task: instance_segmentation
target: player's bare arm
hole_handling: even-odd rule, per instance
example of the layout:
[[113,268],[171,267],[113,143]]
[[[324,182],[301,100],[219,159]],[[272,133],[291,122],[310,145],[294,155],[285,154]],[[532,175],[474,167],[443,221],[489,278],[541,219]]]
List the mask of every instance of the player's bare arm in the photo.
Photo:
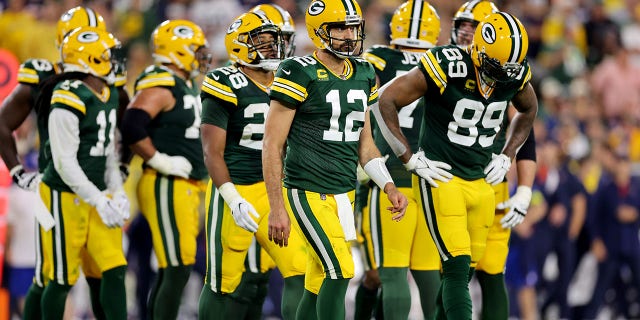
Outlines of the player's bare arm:
[[533,125],[538,108],[537,98],[534,90],[530,83],[527,83],[522,90],[515,95],[512,102],[518,112],[514,117],[509,127],[510,134],[502,153],[506,154],[510,159],[514,159],[517,151],[527,138]]
[[2,107],[0,107],[0,143],[3,147],[0,150],[0,155],[9,169],[14,167],[19,164],[15,141],[12,134],[24,121],[28,116],[32,108],[33,102],[31,98],[31,87],[23,84],[18,84],[8,97],[4,101]]
[[[139,109],[145,111],[153,120],[160,112],[169,111],[175,104],[175,99],[172,94],[171,91],[161,87],[154,87],[141,90],[133,97],[129,104],[128,109]],[[147,137],[130,145],[133,152],[141,156],[146,162],[157,152],[150,138]]]
[[226,145],[227,130],[211,124],[202,124],[200,128],[202,140],[205,165],[215,186],[218,187],[227,182],[231,181],[230,175],[224,158],[224,152]]
[[285,208],[282,190],[282,185],[281,181],[283,168],[284,148],[285,144],[295,113],[294,109],[288,108],[276,100],[271,100],[270,107],[265,123],[265,131],[263,141],[262,161],[263,165],[263,174],[269,200],[271,211],[269,215],[268,230],[268,234],[269,240],[273,241],[280,246],[287,246],[291,227],[291,223]]
[[376,182],[386,194],[393,206],[386,208],[393,213],[392,219],[397,221],[401,220],[405,213],[408,201],[404,195],[397,189],[386,168],[380,154],[379,150],[376,146],[371,133],[370,116],[370,112],[365,113],[365,124],[360,134],[359,155],[359,162],[370,176],[374,182]]
[[406,74],[395,78],[382,87],[379,94],[378,107],[373,109],[377,121],[381,124],[384,122],[384,127],[388,128],[390,134],[400,143],[405,147],[397,150],[391,142],[383,129],[383,134],[385,138],[390,144],[396,154],[404,163],[408,162],[413,153],[408,143],[401,130],[398,117],[398,110],[411,103],[424,95],[427,90],[427,82],[422,73],[418,68],[414,68]]

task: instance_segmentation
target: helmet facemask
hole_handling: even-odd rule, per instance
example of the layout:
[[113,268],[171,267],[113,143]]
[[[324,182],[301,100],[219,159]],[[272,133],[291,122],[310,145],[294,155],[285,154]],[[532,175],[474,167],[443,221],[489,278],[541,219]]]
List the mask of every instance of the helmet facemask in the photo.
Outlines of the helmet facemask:
[[285,48],[285,58],[286,58],[294,56],[296,48],[295,41],[295,33],[294,31],[290,31],[288,32],[282,31],[282,34],[283,44]]
[[484,52],[478,52],[478,60],[480,63],[479,69],[481,78],[485,84],[491,87],[503,87],[515,81],[523,69],[522,64],[511,62],[506,62],[503,66],[496,58],[491,58]]
[[[315,31],[321,41],[326,49],[338,57],[344,59],[353,56],[360,56],[363,51],[363,42],[365,38],[364,27],[364,21],[357,14],[352,16],[347,16],[345,22],[329,23],[322,24],[319,29]],[[331,33],[333,28],[334,30],[338,28],[343,29],[350,28],[354,28],[355,39],[342,39],[333,37]],[[334,40],[340,43],[339,48],[335,48]]]
[[276,25],[265,25],[246,33],[239,35],[237,41],[244,44],[248,49],[248,57],[251,61],[250,63],[240,60],[238,62],[243,65],[250,67],[259,68],[270,71],[276,70],[282,60],[285,56],[285,50],[282,33]]
[[[206,46],[201,46],[195,51],[194,56],[194,66],[193,70],[201,74],[206,74],[211,67],[212,58],[212,54],[211,54]],[[192,77],[196,76],[192,72]]]
[[471,19],[462,18],[458,18],[453,21],[454,26],[451,31],[451,43],[456,45],[460,47],[464,47],[468,45],[472,42],[476,29],[479,23],[478,21]]

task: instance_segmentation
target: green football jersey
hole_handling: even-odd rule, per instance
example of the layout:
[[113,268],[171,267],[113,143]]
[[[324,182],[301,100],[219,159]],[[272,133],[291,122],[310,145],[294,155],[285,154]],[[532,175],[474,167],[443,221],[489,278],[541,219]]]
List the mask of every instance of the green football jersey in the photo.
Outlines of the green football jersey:
[[[44,83],[46,80],[60,72],[58,65],[44,59],[30,59],[21,64],[18,73],[18,83],[31,86],[31,100],[32,106],[35,104],[37,97],[40,92],[40,84]],[[48,136],[46,117],[37,116],[37,127],[40,144],[38,159],[39,172],[43,173],[49,159],[50,155],[47,149]]]
[[[397,76],[407,73],[408,71],[417,66],[423,53],[409,52],[394,49],[387,46],[374,46],[365,52],[363,57],[369,61],[374,67],[379,80],[380,86],[385,84]],[[424,99],[420,98],[400,110],[398,114],[400,126],[403,133],[407,139],[412,150],[417,150],[418,146],[421,123],[424,111]],[[386,165],[397,187],[411,187],[411,173],[406,170],[403,164],[394,154],[391,148],[382,135],[379,126],[375,125],[375,120],[372,116],[372,121],[373,133],[376,144],[382,155],[389,155]]]
[[135,91],[153,87],[164,87],[171,91],[176,101],[175,106],[169,111],[159,113],[152,121],[148,129],[149,135],[154,145],[158,151],[172,156],[182,156],[189,160],[193,168],[190,174],[190,178],[200,180],[207,178],[207,172],[204,164],[200,133],[200,125],[201,103],[197,86],[192,79],[188,82],[178,76],[168,68],[154,65],[147,67],[135,82]]
[[284,163],[284,187],[307,190],[320,193],[335,194],[346,192],[355,189],[358,154],[359,136],[364,125],[365,113],[368,107],[377,101],[377,89],[374,69],[367,61],[356,58],[345,59],[345,72],[341,75],[336,75],[322,64],[315,54],[287,59],[280,64],[269,97],[297,110],[287,138],[287,148]]
[[429,159],[447,162],[453,167],[451,173],[464,179],[471,180],[483,178],[485,166],[490,162],[496,135],[503,129],[502,124],[509,101],[524,87],[531,77],[531,73],[528,63],[524,62],[523,67],[514,82],[504,87],[490,88],[483,95],[479,85],[480,81],[471,58],[465,50],[453,45],[434,47],[422,57],[419,66],[427,80],[428,90],[424,97],[427,104],[425,110],[423,131],[420,137],[420,145]]
[[222,67],[208,73],[202,85],[201,95],[202,105],[202,122],[216,126],[226,130],[226,144],[224,156],[233,184],[249,185],[263,180],[261,155],[263,146],[264,126],[265,116],[268,110],[270,100],[267,88],[255,82],[235,67]]
[[[116,116],[118,105],[118,93],[115,86],[106,87],[101,98],[81,80],[65,80],[55,86],[51,101],[51,110],[58,108],[70,111],[79,118],[79,133],[80,141],[77,152],[77,157],[79,165],[90,181],[100,190],[106,190],[105,175],[108,146],[114,138],[116,126]],[[53,162],[49,161],[44,172],[43,181],[53,189],[69,192],[73,192],[64,182],[54,167]]]

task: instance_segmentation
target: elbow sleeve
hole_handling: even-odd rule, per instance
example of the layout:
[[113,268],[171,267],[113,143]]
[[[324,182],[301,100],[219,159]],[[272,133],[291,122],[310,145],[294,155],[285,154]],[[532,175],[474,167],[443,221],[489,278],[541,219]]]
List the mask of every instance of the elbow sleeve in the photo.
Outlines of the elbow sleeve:
[[125,111],[122,121],[121,129],[123,144],[126,146],[133,144],[147,137],[148,137],[147,127],[151,121],[151,116],[145,111],[141,109],[137,108],[130,108]]
[[527,138],[521,147],[516,155],[516,161],[523,160],[530,160],[536,162],[536,156],[535,137],[533,128],[532,128]]

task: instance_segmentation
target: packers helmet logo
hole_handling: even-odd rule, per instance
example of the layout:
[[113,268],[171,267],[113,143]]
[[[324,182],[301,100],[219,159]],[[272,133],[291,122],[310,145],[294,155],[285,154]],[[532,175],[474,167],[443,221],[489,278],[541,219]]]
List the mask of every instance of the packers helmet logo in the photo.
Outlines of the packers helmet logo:
[[320,1],[315,1],[311,3],[308,9],[308,13],[312,16],[315,16],[323,12],[325,8],[325,6],[324,2]]
[[486,23],[482,25],[481,33],[482,37],[486,43],[491,44],[492,44],[496,41],[497,35],[495,28],[492,24],[488,23]]
[[194,35],[194,30],[191,28],[187,26],[181,25],[183,26],[177,26],[173,31],[174,35],[180,38],[188,39],[193,37]]
[[242,24],[242,20],[241,19],[237,19],[228,27],[227,34],[233,33],[233,32],[237,31]]
[[81,32],[77,37],[77,40],[81,43],[91,43],[95,42],[99,39],[99,35],[95,32],[91,31]]

